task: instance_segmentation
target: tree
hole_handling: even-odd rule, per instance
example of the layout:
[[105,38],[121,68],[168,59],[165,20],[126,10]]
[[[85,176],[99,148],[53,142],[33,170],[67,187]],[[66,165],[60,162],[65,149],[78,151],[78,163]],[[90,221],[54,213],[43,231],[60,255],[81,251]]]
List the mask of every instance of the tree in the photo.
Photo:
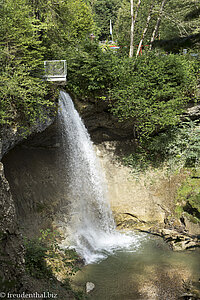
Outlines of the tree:
[[44,114],[45,108],[53,104],[52,95],[48,97],[51,92],[48,84],[42,80],[43,72],[43,61],[47,59],[65,59],[73,55],[75,48],[88,36],[93,24],[91,11],[83,1],[79,0],[70,0],[66,1],[58,0],[5,0],[0,7],[0,62],[1,66],[0,75],[1,90],[0,99],[0,123],[12,123],[16,119],[29,123],[33,123]]
[[5,55],[6,62],[10,64],[15,63],[17,57],[18,64],[21,61],[26,62],[31,69],[35,68],[42,58],[43,56],[44,49],[41,44],[38,33],[41,25],[31,14],[30,8],[27,4],[25,0],[14,1],[12,0],[5,0],[3,5],[1,9],[0,30],[1,50]]
[[91,33],[94,24],[92,14],[91,8],[86,5],[82,0],[70,0],[66,1],[58,0],[48,0],[50,1],[42,0],[31,0],[31,5],[35,16],[43,25],[43,30],[41,36],[42,41],[45,46],[48,50],[46,53],[46,58],[62,59],[66,58],[66,56],[73,52],[72,48],[75,47]]
[[143,31],[142,37],[139,43],[136,55],[136,58],[139,54],[140,50],[141,49],[144,38],[148,29],[152,14],[153,6],[154,8],[155,1],[153,1],[150,7],[146,23],[145,27]]
[[[200,11],[200,3],[195,0],[175,0],[171,1],[155,0],[155,4],[152,12],[150,21],[148,25],[148,29],[144,35],[143,44],[150,44],[150,48],[159,46],[164,40],[168,45],[168,51],[179,51],[179,48],[188,47],[192,47],[200,45],[200,40],[198,36],[200,33],[200,25],[199,21]],[[120,8],[118,12],[115,30],[119,44],[124,47],[130,44],[130,28],[131,24],[130,19],[130,0],[123,0]],[[150,0],[142,0],[140,6],[137,17],[137,20],[134,25],[134,36],[133,47],[139,44],[147,22],[149,11]],[[184,46],[176,47],[174,50],[174,45],[171,45],[171,42],[167,40],[175,40],[179,43],[178,39],[187,37],[194,36],[195,43],[189,43]],[[133,3],[133,11],[136,11],[138,0],[131,0]],[[160,44],[157,38],[159,35]],[[132,18],[132,24],[134,19]],[[126,47],[121,49],[127,49]]]
[[161,21],[163,10],[165,5],[167,1],[168,0],[163,0],[161,4],[161,5],[158,16],[156,24],[153,31],[150,43],[150,49],[149,47],[150,51],[152,48],[152,44],[154,41],[158,31]]
[[[125,49],[129,50],[129,56],[132,56],[133,51],[136,46],[137,45],[138,45],[141,39],[142,32],[144,31],[144,25],[146,22],[148,16],[149,10],[149,0],[143,0],[141,1],[137,0],[133,0],[133,12],[132,17],[130,23],[130,0],[123,0],[123,1],[119,10],[118,11],[118,15],[116,23],[115,30],[117,33],[117,37],[119,44],[123,47],[124,51]],[[148,42],[149,36],[147,33],[144,38],[144,43]],[[149,24],[149,28],[153,27],[153,22]],[[152,15],[150,19],[154,21],[154,15]],[[131,35],[130,32],[130,26],[131,28]],[[131,46],[127,48],[127,45]],[[131,38],[131,43],[130,41]]]
[[94,18],[100,32],[99,33],[99,39],[101,40],[110,39],[110,32],[109,28],[110,20],[112,20],[112,24],[115,25],[118,10],[120,6],[120,0],[96,0],[94,3],[93,8],[94,14]]
[[129,1],[131,2],[131,27],[130,42],[130,48],[129,57],[133,57],[133,52],[134,48],[133,44],[134,38],[134,29],[137,18],[138,12],[141,2],[141,0],[138,0],[137,6],[136,8],[135,15],[134,17],[133,6],[133,0]]
[[45,100],[45,96],[49,93],[45,83],[41,81],[41,68],[44,57],[45,49],[39,37],[40,28],[40,24],[31,13],[30,7],[27,4],[26,0],[21,0],[17,1],[11,0],[5,0],[1,8],[0,31],[0,38],[1,42],[0,47],[0,62],[1,66],[0,79],[1,86],[0,103],[0,123],[12,123],[13,120],[21,119],[21,122],[33,122],[42,115],[43,105],[50,104],[50,100]]
[[[180,37],[188,35],[196,34],[200,32],[199,18],[200,14],[200,4],[198,1],[194,0],[186,0],[178,1],[180,0],[175,0],[173,1],[169,1],[166,5],[165,10],[163,16],[162,28],[161,32],[163,32],[162,37],[165,38],[171,38],[173,33],[173,37],[177,35],[178,36]],[[169,23],[171,23],[171,28],[170,32],[167,32],[169,27]]]

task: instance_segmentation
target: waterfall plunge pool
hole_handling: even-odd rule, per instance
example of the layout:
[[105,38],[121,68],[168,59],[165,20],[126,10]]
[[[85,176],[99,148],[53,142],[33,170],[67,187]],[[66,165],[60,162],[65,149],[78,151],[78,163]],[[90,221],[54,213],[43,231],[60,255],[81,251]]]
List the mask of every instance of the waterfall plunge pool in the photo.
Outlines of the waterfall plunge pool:
[[178,252],[173,252],[163,240],[159,237],[141,234],[140,245],[136,247],[133,244],[132,248],[117,250],[111,254],[109,254],[107,258],[96,263],[89,264],[83,267],[73,278],[73,288],[85,291],[86,282],[90,282],[94,283],[95,287],[88,295],[88,299],[95,300],[165,300],[177,299],[184,294],[191,282],[194,282],[194,288],[199,289],[199,279],[200,275],[199,260],[199,250]]

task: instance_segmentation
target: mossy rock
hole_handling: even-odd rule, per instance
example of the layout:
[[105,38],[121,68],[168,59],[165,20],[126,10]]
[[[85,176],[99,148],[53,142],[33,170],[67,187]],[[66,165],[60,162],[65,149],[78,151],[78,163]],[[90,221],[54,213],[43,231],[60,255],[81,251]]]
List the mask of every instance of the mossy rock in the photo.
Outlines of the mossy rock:
[[179,218],[182,212],[187,212],[192,217],[191,221],[195,223],[200,221],[200,169],[191,172],[191,174],[182,185],[178,191],[177,196],[177,205],[175,211]]

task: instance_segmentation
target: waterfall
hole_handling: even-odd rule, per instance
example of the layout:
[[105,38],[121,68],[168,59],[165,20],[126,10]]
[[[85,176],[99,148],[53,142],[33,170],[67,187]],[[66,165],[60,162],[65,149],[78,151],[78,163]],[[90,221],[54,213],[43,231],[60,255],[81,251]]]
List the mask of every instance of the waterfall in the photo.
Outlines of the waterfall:
[[61,91],[60,93],[59,114],[59,125],[62,133],[63,155],[62,163],[64,164],[64,175],[66,178],[66,184],[68,188],[68,197],[70,200],[70,219],[67,224],[68,230],[66,238],[62,243],[62,247],[73,247],[81,257],[83,257],[86,263],[94,262],[102,259],[115,250],[124,247],[128,247],[132,244],[138,245],[135,237],[123,234],[117,231],[107,197],[106,186],[104,176],[97,158],[89,135],[78,113],[75,109],[72,101],[69,95]]

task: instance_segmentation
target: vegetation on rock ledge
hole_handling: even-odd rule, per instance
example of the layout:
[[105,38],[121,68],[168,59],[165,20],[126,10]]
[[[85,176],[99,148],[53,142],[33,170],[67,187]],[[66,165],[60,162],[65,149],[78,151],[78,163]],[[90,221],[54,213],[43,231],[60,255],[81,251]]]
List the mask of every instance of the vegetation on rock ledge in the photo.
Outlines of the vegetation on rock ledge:
[[25,252],[25,263],[26,271],[34,278],[40,279],[53,280],[52,285],[54,281],[55,283],[57,277],[62,278],[61,282],[62,282],[61,286],[63,286],[66,290],[71,292],[76,299],[82,299],[82,293],[78,291],[73,291],[70,282],[70,278],[80,269],[81,261],[80,259],[74,250],[70,249],[63,250],[59,247],[58,240],[60,237],[58,232],[53,232],[49,229],[41,230],[41,234],[40,237],[32,239],[24,238]]

